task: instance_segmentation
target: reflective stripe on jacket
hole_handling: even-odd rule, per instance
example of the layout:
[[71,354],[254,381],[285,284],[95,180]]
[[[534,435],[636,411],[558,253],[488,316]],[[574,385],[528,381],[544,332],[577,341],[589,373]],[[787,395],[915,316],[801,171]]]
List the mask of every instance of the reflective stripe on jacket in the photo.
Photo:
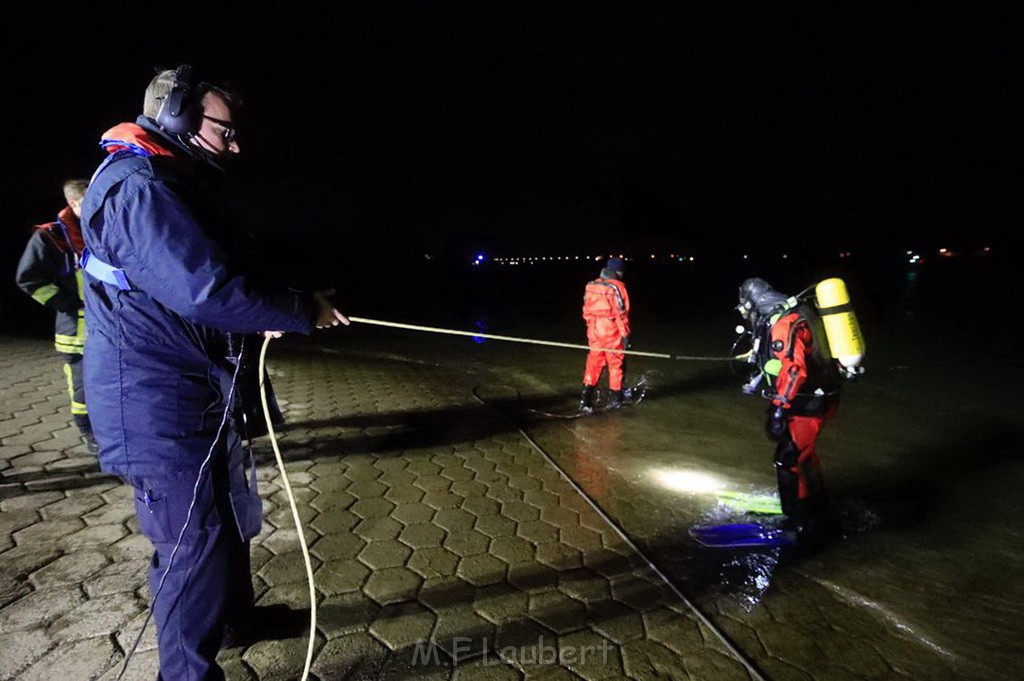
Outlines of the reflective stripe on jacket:
[[[75,252],[67,233],[68,223],[77,220],[70,208],[65,208],[55,222],[39,225],[32,234],[20,258],[16,273],[16,282],[20,289],[37,301],[55,311],[54,339],[56,351],[66,354],[82,354],[86,335],[83,314],[83,285],[81,272],[77,266],[78,256]],[[73,224],[71,228],[77,229],[79,225]]]

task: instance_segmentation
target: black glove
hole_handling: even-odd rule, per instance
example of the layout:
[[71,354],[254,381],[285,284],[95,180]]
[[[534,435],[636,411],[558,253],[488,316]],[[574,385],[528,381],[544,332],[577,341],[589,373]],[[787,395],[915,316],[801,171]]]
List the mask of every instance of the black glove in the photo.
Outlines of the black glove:
[[629,350],[630,348],[630,337],[628,336],[624,336],[623,339],[623,344],[624,349]]
[[770,440],[778,443],[784,441],[788,436],[788,420],[785,411],[782,406],[773,406],[769,410],[767,419],[765,425],[765,432]]

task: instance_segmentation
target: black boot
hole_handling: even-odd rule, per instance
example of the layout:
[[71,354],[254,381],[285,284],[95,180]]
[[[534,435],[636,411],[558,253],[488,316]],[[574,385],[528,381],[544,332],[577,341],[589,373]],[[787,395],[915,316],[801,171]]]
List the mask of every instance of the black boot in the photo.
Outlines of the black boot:
[[607,409],[620,409],[623,405],[623,391],[621,390],[610,390],[610,400]]
[[579,409],[580,412],[589,413],[593,411],[593,403],[595,388],[595,386],[589,386],[584,384],[580,398]]

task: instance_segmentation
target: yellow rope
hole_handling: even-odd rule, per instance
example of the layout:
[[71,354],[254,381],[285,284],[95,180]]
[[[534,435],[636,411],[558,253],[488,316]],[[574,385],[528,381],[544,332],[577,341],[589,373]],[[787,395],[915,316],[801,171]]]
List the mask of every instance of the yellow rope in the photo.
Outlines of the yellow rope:
[[626,350],[615,348],[600,348],[584,345],[516,337],[486,334],[482,333],[416,325],[350,316],[348,318],[353,322],[412,330],[489,339],[576,349],[605,351],[626,355],[670,359],[697,361],[731,361],[738,358],[732,357],[708,357],[673,355],[669,354]]
[[264,379],[265,375],[265,356],[271,337],[266,337],[261,348],[258,371],[259,375],[260,395],[270,439],[288,498],[299,539],[305,563],[308,579],[310,602],[310,632],[306,659],[301,681],[306,681],[309,674],[315,645],[317,604],[312,565],[296,504],[287,475],[277,441],[269,409]]

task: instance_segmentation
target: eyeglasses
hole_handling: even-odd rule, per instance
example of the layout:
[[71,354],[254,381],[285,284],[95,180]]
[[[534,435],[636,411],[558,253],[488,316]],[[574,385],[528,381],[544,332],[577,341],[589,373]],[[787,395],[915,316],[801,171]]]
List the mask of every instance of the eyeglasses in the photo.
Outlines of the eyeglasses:
[[210,116],[204,114],[203,118],[211,121],[217,125],[222,129],[220,134],[224,142],[229,145],[236,139],[237,133],[236,129],[231,126],[229,122]]

